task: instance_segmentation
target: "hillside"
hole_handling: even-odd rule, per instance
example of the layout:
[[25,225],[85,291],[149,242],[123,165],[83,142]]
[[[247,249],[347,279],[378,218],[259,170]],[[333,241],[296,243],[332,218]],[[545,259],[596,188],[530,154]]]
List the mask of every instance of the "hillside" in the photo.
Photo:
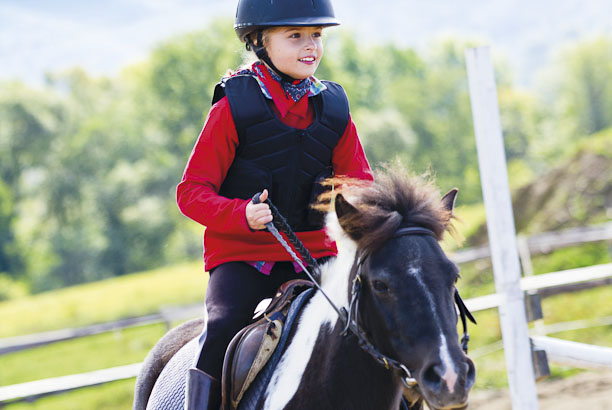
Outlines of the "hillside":
[[[576,151],[570,158],[537,179],[512,193],[515,224],[517,233],[529,234],[582,226],[595,225],[612,219],[612,128],[588,138],[578,145]],[[470,245],[486,243],[486,227],[484,223],[468,241]]]

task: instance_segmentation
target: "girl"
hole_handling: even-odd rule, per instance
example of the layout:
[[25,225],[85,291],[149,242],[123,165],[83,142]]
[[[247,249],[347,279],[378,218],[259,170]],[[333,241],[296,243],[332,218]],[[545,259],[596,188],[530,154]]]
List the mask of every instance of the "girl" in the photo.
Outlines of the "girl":
[[337,253],[335,245],[325,234],[322,216],[308,207],[320,191],[317,182],[332,175],[372,180],[371,171],[349,113],[348,101],[342,88],[333,82],[321,82],[313,76],[323,56],[322,31],[324,27],[338,25],[329,0],[239,0],[234,28],[238,36],[260,59],[249,67],[223,79],[215,89],[212,108],[186,167],[182,180],[177,189],[177,202],[182,213],[205,226],[204,243],[205,268],[210,274],[206,295],[207,327],[200,338],[201,350],[188,376],[186,409],[218,409],[220,402],[220,380],[225,349],[234,335],[250,322],[254,309],[260,300],[273,296],[279,286],[288,279],[308,279],[263,225],[273,219],[267,204],[252,204],[251,199],[256,192],[263,192],[259,198],[263,203],[268,195],[315,258],[331,257]]

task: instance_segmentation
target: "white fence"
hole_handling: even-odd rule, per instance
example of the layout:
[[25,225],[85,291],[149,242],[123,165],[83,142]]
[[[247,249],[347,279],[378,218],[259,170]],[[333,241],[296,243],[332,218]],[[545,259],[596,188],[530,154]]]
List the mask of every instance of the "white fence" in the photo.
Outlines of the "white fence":
[[[519,242],[516,238],[510,194],[494,71],[489,48],[481,47],[466,50],[466,57],[471,101],[483,193],[487,217],[487,223],[497,295],[489,297],[486,302],[498,305],[512,408],[523,410],[538,410],[538,402],[535,375],[539,368],[548,367],[546,355],[561,361],[604,366],[612,366],[612,349],[593,346],[544,337],[529,337],[525,301],[526,289],[533,291],[543,285],[541,275],[521,279],[521,270],[519,258]],[[609,274],[610,264],[594,268],[588,273],[601,278]],[[559,273],[557,285],[585,271],[575,271]],[[530,263],[523,264],[523,270],[529,275]]]
[[87,373],[71,375],[28,382],[10,386],[0,387],[0,408],[3,403],[26,399],[34,399],[44,395],[60,393],[72,390],[79,388],[93,386],[105,383],[136,377],[141,367],[141,363],[138,363],[129,365],[100,370]]

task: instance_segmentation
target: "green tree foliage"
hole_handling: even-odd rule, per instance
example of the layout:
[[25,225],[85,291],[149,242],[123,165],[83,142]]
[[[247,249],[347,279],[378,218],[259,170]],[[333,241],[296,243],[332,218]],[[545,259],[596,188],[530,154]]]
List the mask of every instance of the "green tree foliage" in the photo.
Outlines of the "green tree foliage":
[[45,166],[47,153],[54,136],[61,131],[65,115],[62,105],[57,100],[45,93],[32,91],[17,83],[5,83],[1,85],[4,91],[0,96],[0,272],[5,272],[15,278],[23,273],[25,263],[22,246],[17,235],[16,228],[19,218],[28,218],[27,214],[19,210],[18,204],[36,190],[36,182]]
[[612,57],[612,39],[604,38],[599,38],[578,44],[566,50],[562,55],[562,63],[561,67],[562,73],[561,82],[558,88],[559,102],[561,106],[563,116],[571,118],[575,121],[575,128],[574,133],[580,135],[589,135],[612,126]]
[[153,115],[150,120],[158,123],[160,130],[166,135],[165,148],[182,159],[191,149],[194,142],[194,138],[201,127],[204,117],[208,110],[214,86],[228,70],[238,67],[242,61],[242,46],[233,31],[231,21],[220,20],[209,27],[206,31],[196,32],[176,38],[161,45],[153,53],[146,71],[144,85],[151,96],[150,107]]
[[435,173],[441,186],[446,190],[458,185],[462,189],[461,200],[470,203],[480,200],[480,191],[466,72],[463,54],[466,45],[449,41],[434,44],[429,53],[421,58],[413,49],[401,49],[394,45],[371,46],[357,45],[355,36],[346,35],[334,40],[327,50],[319,75],[327,75],[342,84],[348,94],[356,123],[367,154],[373,165],[397,158],[418,173],[430,171]]
[[[227,71],[240,66],[246,54],[231,28],[231,21],[220,21],[203,30],[174,38],[158,46],[146,61],[125,69],[117,78],[94,78],[79,69],[49,75],[46,89],[35,91],[11,82],[0,99],[0,279],[12,290],[0,298],[24,292],[19,280],[28,281],[32,292],[124,274],[200,256],[202,228],[180,215],[175,203],[174,190],[208,111],[214,86]],[[370,45],[361,43],[349,32],[330,30],[326,38],[326,54],[316,76],[341,83],[349,96],[352,114],[370,162],[375,165],[398,159],[417,174],[431,170],[437,177],[441,189],[460,187],[462,204],[480,201],[480,187],[464,57],[465,42],[446,40],[435,43],[423,53],[391,44]],[[564,116],[586,132],[608,124],[612,87],[604,72],[610,69],[610,60],[598,66],[596,56],[609,56],[609,42],[601,41],[573,49],[559,86]],[[541,171],[537,143],[542,135],[550,135],[545,118],[550,114],[535,96],[513,88],[505,65],[499,64],[499,95],[507,153],[511,169],[522,181]]]

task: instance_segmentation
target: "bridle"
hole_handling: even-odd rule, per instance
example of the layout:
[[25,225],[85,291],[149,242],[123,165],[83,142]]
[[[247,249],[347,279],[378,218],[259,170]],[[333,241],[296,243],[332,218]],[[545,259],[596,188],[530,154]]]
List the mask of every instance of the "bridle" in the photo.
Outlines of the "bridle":
[[[358,338],[360,347],[374,358],[376,362],[382,365],[387,369],[395,368],[402,375],[401,380],[406,388],[412,388],[417,386],[418,382],[411,374],[410,370],[402,363],[383,354],[367,339],[366,334],[361,327],[359,323],[359,303],[362,287],[362,266],[369,256],[366,252],[356,256],[355,262],[352,269],[351,276],[354,276],[352,287],[348,312],[343,308],[345,327],[341,335],[346,335],[349,330]],[[467,322],[466,318],[476,324],[476,321],[465,305],[459,294],[458,290],[455,287],[454,299],[459,311],[463,328],[463,334],[461,340],[462,349],[467,355],[468,349],[469,335],[467,331]],[[401,227],[393,234],[392,239],[411,235],[428,235],[433,237],[437,240],[436,236],[431,230],[421,227],[412,226],[410,227]]]
[[[277,208],[276,208],[268,198],[265,202],[269,205],[273,216],[273,222],[266,223],[267,228],[303,270],[332,307],[338,314],[344,324],[344,328],[340,335],[345,336],[349,331],[357,337],[359,346],[389,371],[392,367],[400,373],[402,382],[406,388],[414,388],[419,384],[406,365],[381,353],[367,338],[359,323],[359,303],[362,287],[362,266],[369,256],[369,253],[362,252],[356,256],[351,272],[354,277],[351,289],[349,308],[348,312],[344,307],[338,308],[321,287],[318,280],[312,275],[302,261],[279,233],[279,229],[283,232],[309,265],[319,274],[319,266],[315,260],[297,237]],[[463,334],[461,340],[462,349],[467,355],[468,349],[469,335],[467,331],[467,319],[476,324],[474,317],[469,311],[461,298],[457,289],[455,289],[454,300],[457,306],[463,327]],[[415,226],[400,226],[390,239],[414,235],[428,235],[438,240],[434,232],[427,228]],[[261,193],[257,193],[251,200],[255,203],[259,203],[259,197]]]

